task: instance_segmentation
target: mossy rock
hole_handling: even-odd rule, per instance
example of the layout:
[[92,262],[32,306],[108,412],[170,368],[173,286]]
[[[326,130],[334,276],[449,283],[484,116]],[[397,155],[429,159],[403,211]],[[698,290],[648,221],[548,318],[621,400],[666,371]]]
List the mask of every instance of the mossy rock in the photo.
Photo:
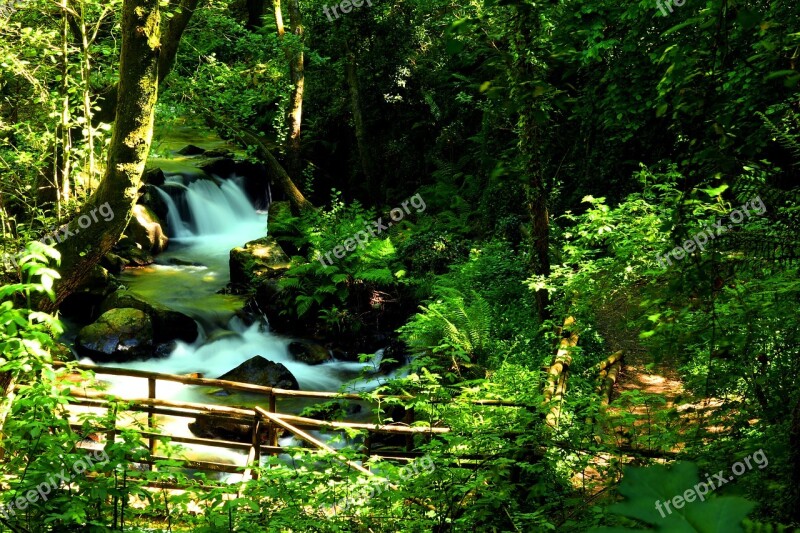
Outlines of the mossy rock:
[[301,340],[292,342],[288,345],[288,349],[293,358],[308,365],[317,365],[331,360],[331,356],[329,350],[323,346],[311,341]]
[[232,249],[230,253],[230,277],[232,286],[256,287],[261,279],[275,278],[290,267],[290,259],[273,237],[268,236],[247,243],[243,246]]
[[181,340],[187,342],[192,342],[197,339],[199,333],[197,323],[190,317],[182,313],[169,308],[161,304],[147,301],[142,296],[126,290],[118,290],[110,295],[101,305],[101,313],[117,308],[133,308],[146,313],[152,322],[154,341],[158,343],[162,343],[174,340]]
[[131,308],[121,308],[108,311],[102,314],[96,322],[81,329],[75,343],[76,349],[79,355],[88,357],[97,363],[112,362],[124,362],[153,357],[153,327],[150,317],[140,310]]
[[156,254],[160,253],[166,249],[169,240],[161,224],[159,217],[148,207],[144,205],[138,204],[133,207],[133,215],[124,233],[138,245],[141,250]]

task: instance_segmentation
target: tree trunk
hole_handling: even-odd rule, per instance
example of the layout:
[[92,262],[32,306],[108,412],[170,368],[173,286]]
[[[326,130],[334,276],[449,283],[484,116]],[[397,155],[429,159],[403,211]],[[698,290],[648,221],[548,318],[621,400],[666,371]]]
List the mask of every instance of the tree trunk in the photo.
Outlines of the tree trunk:
[[358,151],[362,172],[366,180],[368,190],[372,196],[373,185],[372,181],[373,169],[372,161],[365,124],[363,116],[358,78],[356,57],[351,48],[349,42],[345,40],[346,57],[345,62],[346,78],[349,90],[351,111],[353,118]]
[[81,214],[60,230],[63,242],[56,247],[62,254],[61,280],[56,284],[56,303],[43,302],[42,307],[47,310],[53,309],[85,279],[92,269],[117,241],[127,225],[138,196],[141,178],[151,144],[159,78],[160,24],[159,0],[124,0],[122,17],[122,41],[115,126],[109,151],[107,170],[98,188],[81,210]]
[[272,154],[269,148],[256,132],[227,122],[215,114],[211,109],[200,106],[200,110],[204,110],[206,123],[211,127],[225,132],[244,148],[255,147],[257,158],[265,164],[269,181],[275,183],[286,195],[291,205],[293,213],[297,215],[306,209],[315,209],[314,205],[307,200],[278,161]]
[[255,146],[260,160],[267,166],[267,170],[271,180],[275,182],[287,196],[292,207],[292,211],[296,214],[309,209],[314,209],[313,204],[306,199],[302,193],[296,186],[285,170],[271,153],[263,141],[254,133],[242,130],[238,130],[233,133],[241,142],[247,146]]
[[277,32],[279,39],[283,39],[285,33],[285,29],[284,24],[280,0],[273,0],[273,6]]
[[[513,81],[515,96],[522,101],[518,125],[519,148],[523,163],[524,183],[526,194],[526,205],[530,216],[531,230],[530,235],[532,252],[530,270],[535,275],[546,276],[550,275],[549,250],[549,215],[547,207],[547,192],[543,177],[544,158],[538,152],[539,147],[538,128],[534,112],[535,103],[528,101],[531,81],[534,77],[535,72],[528,59],[528,55],[533,48],[533,37],[539,26],[537,16],[523,5],[517,12],[514,42],[517,59],[513,67]],[[549,318],[549,298],[546,288],[536,291],[537,310],[541,321]]]
[[304,88],[304,62],[302,17],[298,0],[289,0],[289,10],[290,30],[298,39],[297,48],[292,47],[288,50],[291,82],[293,87],[287,114],[287,124],[289,128],[289,133],[286,141],[287,171],[290,177],[296,180],[302,177],[301,134],[302,111]]
[[3,429],[7,418],[10,413],[15,395],[14,390],[16,382],[16,372],[4,372],[0,374],[0,391],[4,392],[0,400],[0,461],[5,457],[5,450],[2,446],[3,434]]

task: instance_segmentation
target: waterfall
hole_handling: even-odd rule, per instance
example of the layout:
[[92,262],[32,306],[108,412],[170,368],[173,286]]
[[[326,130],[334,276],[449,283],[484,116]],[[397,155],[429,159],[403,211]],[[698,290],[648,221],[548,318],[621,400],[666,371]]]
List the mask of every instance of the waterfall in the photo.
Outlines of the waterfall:
[[189,185],[186,198],[193,227],[196,236],[205,235],[212,235],[224,233],[226,229],[238,223],[250,212],[254,212],[254,208],[244,199],[246,210],[242,211],[240,205],[238,210],[236,204],[231,202],[232,191],[228,188],[229,193],[224,192],[222,188],[210,180],[197,180]]
[[159,187],[154,186],[155,189],[164,201],[167,207],[167,216],[168,228],[171,234],[171,236],[179,239],[188,237],[192,235],[180,217],[180,213],[175,202],[171,196]]

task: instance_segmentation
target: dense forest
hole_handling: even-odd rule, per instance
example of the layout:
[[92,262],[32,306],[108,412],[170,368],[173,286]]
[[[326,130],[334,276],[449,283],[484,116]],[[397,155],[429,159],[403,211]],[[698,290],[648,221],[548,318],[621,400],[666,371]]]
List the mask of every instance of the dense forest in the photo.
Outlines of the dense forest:
[[353,532],[786,532],[800,529],[800,7],[793,0],[560,0],[339,0],[0,0],[0,532],[136,531]]

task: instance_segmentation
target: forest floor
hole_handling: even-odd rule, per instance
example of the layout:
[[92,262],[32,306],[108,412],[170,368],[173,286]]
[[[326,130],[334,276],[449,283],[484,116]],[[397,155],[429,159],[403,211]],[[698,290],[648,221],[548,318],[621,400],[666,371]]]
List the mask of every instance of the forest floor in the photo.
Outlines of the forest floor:
[[573,481],[578,481],[591,492],[599,492],[602,486],[608,486],[608,480],[619,477],[622,464],[639,463],[634,450],[660,461],[666,461],[698,439],[704,440],[729,428],[715,421],[715,412],[722,403],[721,399],[698,396],[687,389],[679,371],[679,360],[677,352],[658,361],[649,353],[640,340],[634,318],[639,311],[636,294],[617,294],[597,312],[596,327],[607,343],[610,353],[625,350],[623,364],[612,394],[612,401],[594,428],[605,444],[625,450],[626,454],[597,454],[584,471],[578,474]]
[[711,436],[727,429],[714,420],[715,411],[723,403],[722,399],[699,395],[687,389],[679,371],[680,364],[678,350],[659,360],[655,359],[640,342],[640,330],[635,327],[634,314],[639,311],[637,294],[633,293],[615,295],[598,313],[597,327],[608,343],[612,352],[619,350],[625,351],[622,369],[615,387],[609,412],[609,416],[624,419],[636,418],[634,425],[620,435],[626,443],[635,448],[677,452],[693,441]]

